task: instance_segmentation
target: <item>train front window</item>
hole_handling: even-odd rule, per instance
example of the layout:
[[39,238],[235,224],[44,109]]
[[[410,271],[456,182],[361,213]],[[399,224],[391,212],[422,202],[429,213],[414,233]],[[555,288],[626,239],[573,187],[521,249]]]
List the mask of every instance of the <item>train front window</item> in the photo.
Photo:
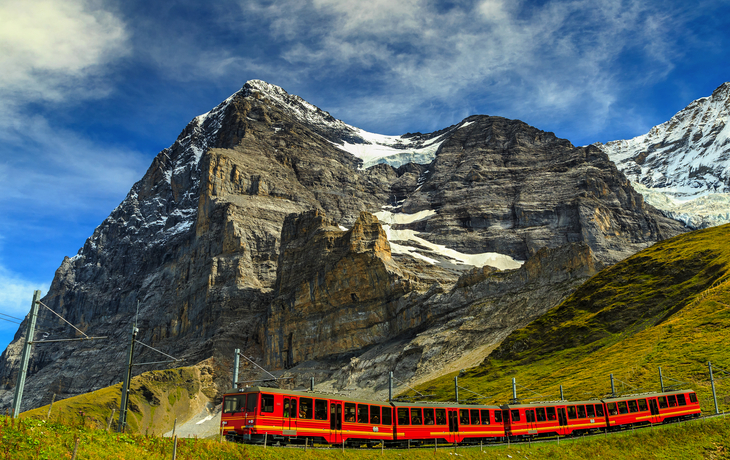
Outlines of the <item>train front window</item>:
[[315,402],[315,420],[327,420],[327,400],[321,400],[317,399]]
[[693,392],[694,393],[689,393],[689,398],[691,403],[697,403],[697,398],[695,393]]
[[397,419],[398,425],[408,425],[410,424],[408,408],[397,408]]
[[299,418],[304,419],[312,419],[313,413],[313,400],[309,398],[300,398]]
[[436,410],[435,408],[436,420],[436,424],[439,425],[446,425],[447,423],[446,414],[446,410],[441,408],[437,408]]
[[639,411],[647,411],[648,409],[647,400],[645,399],[639,399],[638,402]]
[[258,402],[258,394],[252,393],[253,394],[248,394],[247,398],[246,411],[249,412],[255,412]]
[[225,397],[224,409],[224,413],[230,413],[241,412],[245,406],[246,398],[246,394],[242,395],[234,395]]
[[262,394],[261,397],[261,411],[264,412],[269,412],[269,413],[274,411],[274,395]]

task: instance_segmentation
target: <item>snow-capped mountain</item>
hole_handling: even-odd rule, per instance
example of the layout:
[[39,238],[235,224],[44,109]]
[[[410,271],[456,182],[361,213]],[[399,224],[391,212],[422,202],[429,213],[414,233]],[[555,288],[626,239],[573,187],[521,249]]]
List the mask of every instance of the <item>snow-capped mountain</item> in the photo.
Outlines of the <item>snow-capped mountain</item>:
[[629,140],[621,140],[595,145],[604,150],[650,204],[660,209],[668,216],[682,221],[692,228],[701,228],[730,222],[730,126],[728,122],[730,111],[730,83],[725,83],[714,91],[712,95],[694,101],[666,122],[651,129],[648,133]]

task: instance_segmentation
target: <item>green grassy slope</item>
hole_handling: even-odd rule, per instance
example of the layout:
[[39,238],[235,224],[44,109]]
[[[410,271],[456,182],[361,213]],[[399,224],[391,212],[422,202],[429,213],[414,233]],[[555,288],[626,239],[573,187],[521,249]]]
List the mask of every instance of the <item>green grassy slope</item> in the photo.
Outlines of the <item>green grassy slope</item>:
[[[425,458],[454,458],[455,454],[466,459],[540,459],[547,458],[561,460],[608,458],[617,460],[666,458],[671,459],[730,459],[730,419],[719,418],[714,420],[698,421],[613,434],[606,437],[581,438],[529,445],[523,443],[505,446],[465,447],[444,446],[437,449],[393,449],[381,453],[380,449],[348,449],[343,453],[338,447],[312,450],[242,445],[223,441],[190,439],[178,440],[176,456],[177,460],[224,460],[257,459],[268,460],[291,459],[394,459],[407,460]],[[90,428],[77,423],[70,425],[28,418],[13,420],[6,416],[0,416],[0,460],[47,460],[70,459],[78,438],[77,459],[112,460],[167,460],[172,458],[173,442],[170,438],[132,434],[116,434]]]
[[[595,275],[560,305],[526,327],[513,333],[479,366],[461,374],[459,384],[495,402],[506,402],[511,396],[511,378],[516,378],[519,387],[518,396],[530,400],[557,399],[559,385],[563,385],[567,399],[582,399],[604,395],[610,391],[609,374],[614,373],[619,393],[659,391],[658,365],[662,367],[666,385],[684,382],[683,387],[694,387],[700,394],[704,411],[712,409],[707,362],[730,371],[730,232],[730,224],[679,236],[659,243]],[[419,386],[419,391],[436,395],[436,399],[453,399],[453,378],[455,373]],[[730,409],[730,385],[721,377],[730,376],[719,371],[716,375],[721,409]],[[475,395],[462,391],[461,398]]]
[[[174,369],[147,372],[133,378],[130,387],[130,400],[128,416],[128,432],[152,434],[161,434],[172,429],[175,418],[180,423],[199,413],[213,395],[205,375],[201,375],[200,367],[192,366]],[[114,417],[111,425],[114,429],[118,421],[122,383],[59,401],[53,404],[49,421],[84,425],[96,428],[105,428],[114,410]],[[22,418],[47,418],[49,405],[21,413]]]

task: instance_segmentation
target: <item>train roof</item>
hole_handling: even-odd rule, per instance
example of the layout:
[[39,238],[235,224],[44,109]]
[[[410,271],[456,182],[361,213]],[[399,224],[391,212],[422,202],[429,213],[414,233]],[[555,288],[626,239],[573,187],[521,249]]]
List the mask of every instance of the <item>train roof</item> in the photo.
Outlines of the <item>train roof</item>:
[[386,401],[364,400],[365,399],[352,398],[343,394],[313,392],[308,390],[289,390],[276,388],[262,387],[247,387],[240,389],[232,389],[226,392],[223,396],[229,396],[237,394],[252,393],[256,393],[260,392],[264,393],[275,394],[290,395],[299,397],[324,399],[348,402],[353,402],[374,405],[385,405],[390,404]]
[[392,401],[391,404],[395,407],[432,407],[457,408],[480,409],[500,409],[500,407],[496,405],[461,404],[453,402],[440,402],[426,401],[409,403],[407,402],[400,402]]
[[599,404],[603,402],[597,399],[595,400],[571,401],[566,400],[560,401],[556,401],[536,402],[528,404],[508,404],[500,406],[503,409],[517,409],[524,408],[547,407],[558,407],[574,405]]
[[684,390],[680,390],[665,392],[655,392],[636,394],[630,395],[626,395],[614,398],[605,398],[601,401],[606,402],[614,402],[632,400],[641,399],[649,397],[657,397],[669,395],[684,394],[695,391],[690,389],[686,389]]

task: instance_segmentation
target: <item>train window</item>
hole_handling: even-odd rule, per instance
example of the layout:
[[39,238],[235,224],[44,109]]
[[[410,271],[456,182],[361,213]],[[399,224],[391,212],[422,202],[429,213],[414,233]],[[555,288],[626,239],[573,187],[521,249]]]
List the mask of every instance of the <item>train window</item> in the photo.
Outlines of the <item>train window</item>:
[[380,424],[380,409],[382,409],[378,406],[370,406],[370,423],[373,424]]
[[678,405],[680,406],[684,406],[686,405],[686,401],[685,394],[677,394]]
[[697,398],[695,393],[693,392],[691,393],[689,393],[689,398],[691,403],[697,403]]
[[247,399],[246,411],[249,412],[255,412],[257,406],[258,400],[258,394],[253,393],[255,394],[248,394]]
[[501,424],[502,423],[503,423],[502,413],[500,410],[496,410],[494,411],[494,415],[495,423]]
[[290,399],[288,398],[284,398],[283,403],[283,416],[284,418],[288,418],[289,417]]
[[596,411],[596,415],[599,417],[604,417],[604,408],[602,404],[596,404],[595,407]]
[[648,410],[647,401],[646,399],[639,399],[638,402],[639,411],[646,411]]
[[676,407],[677,405],[676,399],[674,395],[668,395],[667,398],[668,402],[670,407]]
[[547,407],[546,410],[547,420],[556,420],[556,411],[554,407]]
[[479,425],[480,423],[479,410],[477,409],[471,409],[470,412],[470,421],[472,425]]
[[526,422],[530,423],[534,423],[535,421],[535,415],[534,410],[526,410],[525,412],[526,418]]
[[347,422],[355,422],[356,420],[356,404],[354,403],[344,403],[344,417],[345,415],[344,421]]
[[460,413],[459,422],[462,425],[468,425],[470,424],[469,417],[469,411],[466,409],[460,409],[459,412]]
[[424,411],[424,424],[427,425],[434,425],[435,421],[434,416],[434,409],[432,408],[426,408],[422,411]]
[[291,418],[297,418],[297,400],[292,398],[291,401]]
[[436,408],[438,409],[435,409],[436,420],[436,424],[439,425],[447,425],[446,410],[441,408]]
[[569,419],[576,419],[577,415],[576,407],[574,406],[567,406],[567,414]]
[[589,404],[587,405],[586,406],[586,414],[588,418],[592,418],[595,417],[595,411],[594,406],[595,405]]
[[628,408],[625,401],[621,401],[617,403],[619,414],[627,414],[628,412]]
[[667,400],[666,397],[662,396],[658,398],[658,402],[659,406],[661,409],[665,409],[668,408]]
[[511,410],[511,421],[515,422],[520,421],[520,415],[519,410]]
[[237,395],[233,396],[229,396],[225,397],[224,408],[224,413],[231,413],[238,412],[242,411],[245,406],[246,395]]
[[547,421],[546,417],[545,408],[540,407],[542,408],[537,408],[535,409],[536,415],[536,421],[540,422]]
[[262,394],[261,397],[261,411],[264,412],[273,412],[274,410],[274,395]]
[[315,402],[315,420],[327,420],[327,400],[321,400],[317,399]]
[[410,424],[408,408],[398,408],[397,411],[397,419],[398,425],[408,425]]
[[610,416],[617,415],[618,415],[616,403],[608,403],[607,406],[608,413]]
[[580,405],[578,406],[577,407],[577,412],[578,418],[586,418],[586,410],[584,405]]
[[392,425],[392,415],[391,408],[389,407],[382,407],[382,424],[385,425]]
[[411,424],[414,425],[422,425],[423,423],[422,410],[421,408],[411,408],[410,413],[411,411]]
[[628,406],[629,410],[631,413],[638,412],[638,405],[636,400],[632,400],[628,401]]
[[357,422],[360,423],[368,423],[369,419],[368,406],[363,404],[358,404],[357,409]]
[[299,418],[306,419],[312,419],[313,413],[313,403],[312,399],[308,398],[300,398]]
[[490,423],[490,411],[488,410],[483,410],[485,409],[481,410],[481,418],[482,424],[487,425],[491,424]]

